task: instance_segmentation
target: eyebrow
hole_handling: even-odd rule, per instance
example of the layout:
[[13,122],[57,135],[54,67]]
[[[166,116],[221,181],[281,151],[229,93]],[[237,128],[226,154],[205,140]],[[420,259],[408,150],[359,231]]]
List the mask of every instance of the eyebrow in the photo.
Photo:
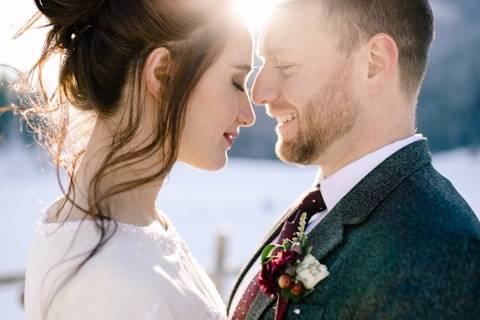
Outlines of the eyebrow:
[[252,66],[248,64],[243,64],[239,65],[235,64],[231,66],[234,66],[232,67],[239,70],[244,71],[247,73],[248,73],[252,70]]
[[278,54],[284,53],[289,51],[289,50],[283,47],[278,48],[268,49],[266,51],[262,51],[262,48],[258,47],[255,51],[255,52],[259,57],[263,57],[274,56]]

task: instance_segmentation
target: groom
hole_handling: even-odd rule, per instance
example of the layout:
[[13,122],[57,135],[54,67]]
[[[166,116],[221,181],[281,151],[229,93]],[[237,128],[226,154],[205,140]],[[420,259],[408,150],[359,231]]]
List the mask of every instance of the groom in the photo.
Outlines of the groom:
[[[297,303],[289,301],[284,319],[480,319],[480,224],[471,209],[451,184],[432,167],[426,139],[416,133],[415,118],[417,100],[426,69],[428,52],[433,36],[433,18],[428,0],[298,0],[285,3],[277,7],[264,29],[260,41],[259,54],[265,61],[253,87],[253,98],[256,103],[265,105],[267,114],[278,121],[276,153],[285,162],[303,165],[317,165],[321,167],[315,185],[320,191],[326,207],[318,206],[309,221],[306,229],[314,257],[328,268],[329,275],[314,287],[313,292]],[[259,292],[257,280],[260,269],[259,255],[264,246],[278,241],[284,220],[293,215],[289,209],[282,217],[242,272],[234,288],[228,305],[230,317],[234,319],[273,319],[277,298]]]

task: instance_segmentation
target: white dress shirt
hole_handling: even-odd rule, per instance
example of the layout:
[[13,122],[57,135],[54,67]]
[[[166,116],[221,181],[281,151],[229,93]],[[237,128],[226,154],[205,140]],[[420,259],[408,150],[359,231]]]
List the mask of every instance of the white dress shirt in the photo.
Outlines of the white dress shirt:
[[[420,140],[425,139],[422,134],[416,134],[406,138],[392,143],[374,151],[351,163],[340,169],[329,177],[324,179],[321,168],[320,168],[314,183],[314,187],[320,185],[321,192],[325,202],[327,209],[312,216],[306,229],[307,234],[317,226],[342,198],[348,194],[357,184],[379,165],[396,152],[410,144]],[[243,294],[252,280],[260,272],[260,262],[259,257],[247,273],[240,284],[234,295],[230,308],[230,312],[233,312],[241,299]],[[275,238],[274,242],[279,240]]]

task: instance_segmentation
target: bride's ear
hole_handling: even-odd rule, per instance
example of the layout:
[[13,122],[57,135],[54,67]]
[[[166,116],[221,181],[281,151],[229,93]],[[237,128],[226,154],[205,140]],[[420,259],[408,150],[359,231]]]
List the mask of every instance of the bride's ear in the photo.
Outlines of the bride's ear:
[[167,48],[163,47],[155,48],[148,56],[144,68],[144,77],[147,89],[150,94],[157,99],[158,99],[161,92],[163,86],[165,86],[168,81],[169,77],[168,73],[169,67],[171,60],[171,56],[170,52]]

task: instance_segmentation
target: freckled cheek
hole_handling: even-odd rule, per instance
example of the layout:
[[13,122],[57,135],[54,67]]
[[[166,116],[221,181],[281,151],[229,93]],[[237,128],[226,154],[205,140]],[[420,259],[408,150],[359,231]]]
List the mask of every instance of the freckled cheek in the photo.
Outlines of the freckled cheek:
[[230,128],[236,117],[235,108],[231,99],[225,99],[225,97],[217,96],[209,105],[205,107],[202,113],[202,130],[206,139],[219,139],[223,138],[223,134]]
[[224,127],[224,130],[232,125],[235,121],[238,115],[238,111],[242,105],[248,105],[248,100],[246,96],[244,97],[239,94],[233,95],[235,94],[230,94],[226,100],[225,95],[222,102],[218,106],[217,113],[219,117],[218,121],[222,123]]

